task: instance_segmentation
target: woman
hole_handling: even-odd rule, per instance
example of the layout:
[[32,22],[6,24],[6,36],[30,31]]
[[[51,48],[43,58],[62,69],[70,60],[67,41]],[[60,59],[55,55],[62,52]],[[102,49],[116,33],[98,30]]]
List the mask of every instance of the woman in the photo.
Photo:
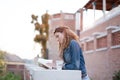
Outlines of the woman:
[[56,28],[54,32],[54,34],[56,38],[59,43],[60,58],[61,56],[62,60],[63,58],[64,64],[62,68],[64,70],[81,70],[82,74],[82,80],[90,80],[87,74],[86,67],[85,68],[85,63],[81,48],[80,49],[79,37],[71,30],[67,27],[63,26],[59,26],[61,27]]

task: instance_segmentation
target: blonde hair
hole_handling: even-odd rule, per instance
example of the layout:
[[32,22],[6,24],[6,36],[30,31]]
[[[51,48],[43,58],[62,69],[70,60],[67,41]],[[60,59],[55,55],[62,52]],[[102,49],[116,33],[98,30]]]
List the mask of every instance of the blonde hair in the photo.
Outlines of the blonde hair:
[[65,26],[59,26],[59,27],[55,29],[54,34],[58,32],[65,34],[64,35],[63,43],[59,43],[59,47],[60,55],[59,55],[62,59],[63,57],[63,53],[64,49],[68,47],[71,40],[73,39],[76,40],[80,45],[79,38],[76,33],[73,32],[69,27]]

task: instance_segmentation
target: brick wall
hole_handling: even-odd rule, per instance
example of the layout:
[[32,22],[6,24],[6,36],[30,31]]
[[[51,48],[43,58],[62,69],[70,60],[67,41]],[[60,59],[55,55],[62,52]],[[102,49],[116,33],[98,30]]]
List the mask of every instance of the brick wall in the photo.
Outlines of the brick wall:
[[49,59],[53,59],[54,60],[59,59],[59,50],[58,47],[59,49],[58,43],[55,38],[53,33],[54,33],[55,28],[61,25],[67,26],[70,27],[74,32],[75,30],[75,15],[70,13],[57,13],[59,14],[55,14],[51,16],[49,27],[49,39],[47,43],[48,53],[48,55]]
[[86,49],[87,51],[92,50],[94,49],[94,45],[93,40],[92,41],[86,42],[86,46],[87,44]]
[[120,31],[116,31],[118,32],[112,33],[112,46],[116,45],[120,45]]
[[8,68],[6,70],[14,73],[15,74],[20,75],[21,76],[21,80],[24,80],[24,64],[20,64],[16,63],[15,64],[11,63],[13,64],[7,64],[6,68]]
[[103,36],[105,37],[98,38],[97,41],[97,47],[98,49],[101,48],[107,47],[107,36]]
[[[85,57],[86,65],[88,72],[89,76],[94,80],[112,80],[112,75],[113,77],[114,72],[120,70],[120,57],[119,59],[120,53],[120,21],[119,23],[120,19],[120,13],[118,14],[113,17],[106,20],[103,19],[105,18],[101,18],[101,22],[97,24],[95,22],[95,24],[92,28],[85,31],[82,31],[80,34],[81,46],[83,50],[84,55]],[[86,41],[90,39],[94,39],[90,42],[87,42],[89,41]],[[113,14],[116,12],[112,11],[114,12],[114,13],[110,15],[114,15]],[[115,28],[116,27],[118,28]]]
[[[85,31],[80,32],[81,47],[83,51],[85,59],[87,70],[89,75],[92,79],[93,80],[112,80],[113,73],[118,70],[120,70],[120,57],[119,59],[120,53],[120,19],[120,7],[117,9],[115,9],[111,11],[107,14],[105,18],[103,17],[96,21],[92,27],[92,28],[89,29]],[[50,33],[48,44],[49,52],[49,58],[54,59],[58,59],[58,45],[56,45],[57,43],[53,34],[52,34],[56,26],[65,24],[71,26],[69,25],[74,25],[74,20],[69,22],[66,22],[69,20],[64,21],[64,15],[62,13],[60,17],[60,14],[58,18],[58,15],[56,20],[55,21],[56,16],[55,18],[51,18],[54,20],[51,20],[49,33]],[[74,31],[74,28],[73,29]]]

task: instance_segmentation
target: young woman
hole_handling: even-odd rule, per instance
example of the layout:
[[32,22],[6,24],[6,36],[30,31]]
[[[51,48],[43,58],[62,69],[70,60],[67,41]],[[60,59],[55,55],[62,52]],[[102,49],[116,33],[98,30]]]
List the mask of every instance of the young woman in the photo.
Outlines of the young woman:
[[81,70],[82,74],[82,80],[90,80],[87,74],[86,67],[85,68],[85,63],[82,51],[80,47],[79,37],[71,30],[70,29],[69,27],[61,26],[57,28],[56,28],[54,32],[54,34],[56,38],[59,43],[60,58],[61,56],[62,60],[63,58],[64,64],[62,68],[64,70]]

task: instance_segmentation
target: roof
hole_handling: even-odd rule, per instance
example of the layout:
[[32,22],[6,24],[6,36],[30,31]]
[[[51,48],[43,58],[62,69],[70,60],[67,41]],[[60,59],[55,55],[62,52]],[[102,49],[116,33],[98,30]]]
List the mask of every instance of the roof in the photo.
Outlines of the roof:
[[[88,0],[88,4],[87,2],[83,7],[83,8],[88,9],[93,9],[93,4],[92,6],[93,2],[95,2],[96,8],[96,10],[102,10],[103,8],[103,2],[102,1],[104,0],[90,0],[89,2]],[[120,0],[106,0],[106,10],[108,11],[115,7],[116,7],[120,4]]]
[[6,62],[16,62],[23,63],[23,60],[19,57],[18,56],[13,54],[5,53],[4,58]]

